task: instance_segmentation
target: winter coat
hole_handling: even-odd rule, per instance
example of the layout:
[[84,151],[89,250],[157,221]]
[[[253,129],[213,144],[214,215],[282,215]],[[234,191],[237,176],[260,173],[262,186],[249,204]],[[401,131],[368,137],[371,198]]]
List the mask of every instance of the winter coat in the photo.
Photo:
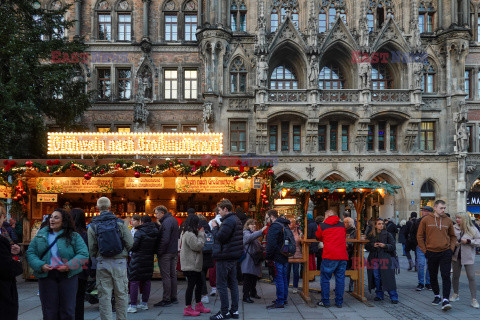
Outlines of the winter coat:
[[[347,269],[351,269],[352,263],[352,259],[354,252],[354,243],[350,242],[347,242],[347,252],[348,256]],[[353,228],[346,229],[346,239],[356,239],[357,237],[357,232],[356,228],[353,227]]]
[[400,228],[398,238],[398,242],[402,244],[406,244],[406,241],[405,232],[407,228],[407,225],[404,225]]
[[249,229],[243,230],[243,244],[246,255],[245,259],[241,262],[241,270],[243,274],[250,274],[255,275],[259,277],[261,276],[261,263],[255,266],[252,256],[254,254],[257,252],[262,252],[263,250],[262,246],[258,238],[262,236],[262,231],[253,232]]
[[205,235],[204,231],[199,231],[197,236],[192,231],[182,232],[180,243],[181,243],[180,258],[180,265],[182,271],[190,271],[201,272],[203,265],[203,255],[202,251],[205,243]]
[[[77,232],[73,232],[71,236],[71,240],[70,242],[63,236],[58,239],[56,243],[58,250],[58,254],[62,261],[67,260],[65,264],[69,267],[68,275],[68,279],[82,272],[83,268],[87,265],[89,256],[87,247],[83,239]],[[26,253],[26,257],[29,264],[33,271],[34,276],[38,278],[46,278],[49,272],[43,272],[41,268],[44,264],[50,264],[51,260],[51,250],[48,251],[41,260],[40,257],[49,246],[48,237],[49,231],[49,227],[45,227],[40,229],[34,239],[30,242],[29,247]],[[58,236],[62,235],[64,231],[60,230]]]
[[453,227],[453,223],[451,219],[446,216],[440,217],[437,218],[433,212],[422,218],[417,231],[417,240],[419,248],[425,253],[428,251],[435,252],[442,252],[450,249],[453,253],[455,249],[455,245],[457,241]]
[[160,229],[159,242],[157,254],[158,258],[159,257],[164,254],[169,253],[173,253],[178,254],[178,250],[179,230],[179,225],[177,219],[168,211],[160,220],[161,225]]
[[418,245],[417,238],[418,227],[422,218],[417,218],[419,219],[412,219],[406,223],[406,227],[407,227],[405,231],[406,239],[406,250],[415,250]]
[[229,213],[221,219],[221,225],[212,229],[212,233],[214,237],[213,258],[215,260],[239,260],[243,253],[243,240],[242,223],[234,213]]
[[348,261],[347,247],[346,242],[346,229],[344,223],[340,221],[339,216],[330,216],[321,223],[318,227],[316,234],[315,234],[318,240],[323,242],[323,252],[322,259],[337,260],[344,260]]
[[2,236],[0,236],[0,307],[2,319],[9,320],[14,320],[18,319],[18,310],[19,306],[16,280],[16,276],[20,275],[23,271],[21,262],[15,261],[11,253],[11,245],[9,240]]
[[[308,219],[307,222],[307,239],[316,239],[315,234],[318,228],[318,226],[314,219]],[[314,254],[317,253],[318,249],[318,243],[313,243],[309,244],[309,252],[310,254]]]
[[278,263],[284,264],[288,262],[288,257],[281,253],[281,249],[283,245],[284,237],[283,232],[283,228],[289,228],[290,221],[286,219],[282,218],[277,218],[275,222],[271,224],[268,230],[267,236],[266,259],[271,260]]
[[461,265],[469,265],[474,264],[475,260],[476,252],[476,247],[480,247],[480,233],[474,226],[473,230],[475,231],[475,236],[473,237],[466,233],[461,236],[461,230],[457,223],[454,227],[455,234],[458,240],[463,239],[471,240],[469,244],[457,244],[457,246],[452,257],[453,262],[458,260],[459,248],[461,248]]
[[134,242],[131,251],[131,259],[128,268],[128,277],[129,281],[146,281],[152,278],[154,266],[154,255],[157,249],[158,244],[159,232],[158,226],[152,222],[147,222],[136,227],[136,231],[134,237]]
[[[392,235],[384,229],[376,236],[368,235],[369,244],[368,242],[365,248],[369,253],[367,261],[368,290],[370,291],[376,288],[373,274],[373,269],[380,269],[380,274],[382,285],[382,289],[385,291],[389,291],[396,290],[395,272],[399,267],[398,258],[396,258],[396,248],[395,241]],[[377,242],[386,244],[386,248],[375,248],[373,244]]]
[[[203,269],[206,270],[214,267],[214,262],[212,256],[212,252],[203,252]],[[204,220],[200,220],[199,224],[199,228],[204,228],[205,232],[210,232],[211,234],[211,229],[209,224],[208,222]]]
[[7,232],[10,238],[14,243],[18,243],[18,238],[15,231],[8,222],[5,221],[2,226]]
[[120,236],[123,242],[123,251],[120,253],[112,257],[108,257],[111,259],[125,259],[128,257],[128,253],[131,249],[133,244],[133,238],[129,229],[125,223],[120,219],[116,217],[112,212],[104,211],[98,216],[94,218],[89,226],[87,233],[88,235],[88,245],[91,257],[96,258],[100,255],[98,248],[98,243],[94,225],[100,223],[107,220],[116,219],[120,232]]
[[[86,269],[83,269],[81,273],[79,275],[79,279],[87,280],[88,278],[89,272],[91,268],[91,262],[89,261]],[[86,231],[82,230],[77,232],[80,234],[79,235],[81,236],[85,243],[88,249],[88,236]]]
[[[295,254],[289,259],[301,259],[303,258],[302,247],[302,239],[301,234],[299,228],[295,228],[294,230],[291,230],[294,236],[296,244],[296,250]],[[318,249],[318,244],[317,247]]]

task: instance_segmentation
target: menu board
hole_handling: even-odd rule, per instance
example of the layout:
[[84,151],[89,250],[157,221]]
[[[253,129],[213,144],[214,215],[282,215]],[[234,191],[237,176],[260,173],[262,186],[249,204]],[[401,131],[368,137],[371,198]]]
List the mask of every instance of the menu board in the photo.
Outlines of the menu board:
[[89,180],[87,180],[82,177],[43,177],[41,178],[37,178],[36,187],[38,193],[111,193],[113,190],[113,178],[101,178],[93,177]]
[[187,178],[179,177],[175,181],[175,188],[177,193],[247,193],[251,191],[252,187],[252,183],[251,179],[235,179],[232,177],[191,177]]
[[127,177],[125,180],[124,187],[127,189],[164,189],[165,187],[164,178],[160,177],[135,178]]

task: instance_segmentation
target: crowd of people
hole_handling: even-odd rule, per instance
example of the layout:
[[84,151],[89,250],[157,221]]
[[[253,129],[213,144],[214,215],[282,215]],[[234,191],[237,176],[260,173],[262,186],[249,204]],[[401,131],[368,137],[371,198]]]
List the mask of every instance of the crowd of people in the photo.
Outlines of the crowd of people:
[[[83,319],[88,279],[93,277],[98,295],[100,319],[112,320],[114,311],[117,319],[127,319],[127,314],[150,309],[149,300],[154,269],[154,256],[157,255],[163,288],[163,298],[152,306],[163,308],[179,303],[177,284],[177,271],[181,270],[186,279],[184,316],[197,316],[210,313],[210,320],[239,319],[239,281],[243,282],[243,303],[250,304],[261,298],[256,287],[264,266],[268,268],[276,287],[276,299],[267,305],[267,309],[284,309],[288,304],[290,279],[293,272],[293,293],[297,294],[303,259],[302,244],[304,237],[300,220],[279,215],[276,210],[267,210],[263,226],[257,231],[258,221],[248,218],[241,210],[236,210],[228,199],[221,200],[215,209],[217,216],[209,222],[201,215],[189,208],[187,220],[180,224],[164,205],[154,208],[156,222],[149,216],[133,216],[132,230],[111,212],[111,201],[103,196],[96,202],[100,213],[87,227],[84,211],[76,208],[68,212],[58,208],[46,219],[24,254],[38,281],[43,319]],[[395,279],[399,269],[399,259],[396,252],[397,235],[409,264],[408,270],[418,272],[417,292],[425,289],[434,291],[433,305],[442,305],[442,310],[446,311],[452,308],[451,302],[459,300],[459,277],[464,266],[470,289],[472,307],[477,308],[474,262],[477,248],[480,247],[480,230],[467,213],[458,213],[452,221],[445,212],[446,203],[438,199],[433,206],[421,207],[421,218],[412,212],[409,221],[402,221],[398,226],[390,219],[379,219],[368,221],[365,231],[367,257],[366,262],[368,289],[375,292],[375,301],[384,300],[386,291],[392,304],[400,302]],[[331,306],[330,293],[330,279],[335,278],[335,307],[342,308],[347,270],[358,267],[353,261],[354,247],[347,239],[356,239],[359,223],[345,214],[342,221],[335,211],[328,210],[314,221],[312,213],[307,213],[306,239],[316,239],[308,247],[308,263],[304,266],[320,272],[321,300],[317,305],[327,308]],[[16,244],[15,221],[6,224],[6,211],[0,206],[0,275],[0,309],[7,319],[18,319],[18,298],[15,279],[22,271],[20,247]],[[214,314],[204,305],[209,303],[209,296],[218,295],[220,299],[220,310]],[[350,279],[347,291],[353,291],[354,282]],[[439,269],[442,280],[442,295],[438,280]],[[207,273],[211,289],[209,294],[207,283]]]

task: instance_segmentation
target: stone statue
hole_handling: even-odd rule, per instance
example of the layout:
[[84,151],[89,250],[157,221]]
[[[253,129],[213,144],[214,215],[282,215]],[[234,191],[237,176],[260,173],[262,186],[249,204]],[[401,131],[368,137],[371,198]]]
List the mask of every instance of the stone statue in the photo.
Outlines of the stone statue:
[[414,83],[415,87],[413,88],[418,89],[422,89],[422,80],[424,72],[423,65],[420,63],[414,63],[413,66]]
[[212,125],[214,117],[213,110],[213,103],[209,102],[205,102],[203,106],[203,116],[204,128],[204,132],[212,132]]
[[141,86],[142,87],[143,93],[143,98],[152,99],[153,87],[152,89],[153,85],[152,74],[148,68],[145,68],[140,75],[139,80],[139,91]]
[[149,111],[146,107],[144,102],[140,102],[142,103],[136,103],[134,109],[134,131],[137,132],[144,132],[149,131],[147,127],[147,120],[149,115]]
[[371,69],[370,64],[366,63],[360,63],[359,70],[360,68],[359,72],[361,84],[361,89],[370,89]]
[[258,86],[263,88],[267,86],[268,76],[268,64],[266,60],[266,56],[262,55],[257,65],[257,71],[258,81]]
[[318,80],[319,66],[318,61],[315,55],[312,55],[310,59],[309,73],[308,77],[310,85],[316,87],[318,86]]
[[359,21],[359,33],[360,37],[359,41],[360,47],[364,49],[368,48],[369,38],[369,33],[370,31],[368,25],[368,21],[366,15],[366,11],[363,4],[362,5],[362,11],[363,13]]
[[459,126],[456,135],[457,151],[460,153],[465,152],[467,151],[468,143],[468,133],[467,131],[465,122],[461,122]]

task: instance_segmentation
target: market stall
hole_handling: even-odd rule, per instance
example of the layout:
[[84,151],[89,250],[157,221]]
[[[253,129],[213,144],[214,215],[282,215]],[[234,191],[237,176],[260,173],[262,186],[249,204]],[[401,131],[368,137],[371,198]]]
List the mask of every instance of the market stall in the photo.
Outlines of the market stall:
[[[329,195],[351,201],[357,214],[357,221],[361,221],[362,214],[366,198],[373,196],[379,196],[383,197],[386,194],[395,194],[400,187],[383,182],[369,181],[335,181],[337,182],[325,181],[304,180],[284,183],[275,187],[275,192],[277,192],[280,198],[297,198],[299,202],[303,203],[303,213],[305,221],[305,225],[303,244],[303,258],[295,262],[304,263],[303,274],[303,286],[301,294],[305,301],[310,302],[311,300],[309,291],[309,281],[321,273],[316,270],[309,270],[308,246],[312,243],[318,243],[318,240],[307,239],[307,212],[312,211],[313,206],[309,205],[313,196],[318,196],[326,200]],[[354,244],[353,265],[352,269],[346,271],[346,276],[351,277],[355,284],[352,294],[353,296],[363,302],[366,301],[364,290],[364,246],[368,242],[361,234],[360,224],[358,224],[356,239],[347,239],[347,241]]]

